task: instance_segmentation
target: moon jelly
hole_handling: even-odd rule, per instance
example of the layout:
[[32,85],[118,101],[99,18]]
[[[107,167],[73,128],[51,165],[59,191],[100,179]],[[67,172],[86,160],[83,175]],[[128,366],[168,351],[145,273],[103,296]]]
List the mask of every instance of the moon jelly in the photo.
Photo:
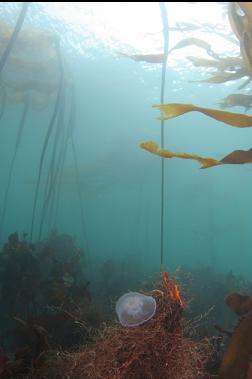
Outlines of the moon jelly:
[[147,321],[153,317],[156,311],[156,302],[154,298],[150,296],[147,296],[137,292],[130,292],[125,294],[119,298],[116,304],[116,312],[120,322],[123,326],[132,327],[140,325]]

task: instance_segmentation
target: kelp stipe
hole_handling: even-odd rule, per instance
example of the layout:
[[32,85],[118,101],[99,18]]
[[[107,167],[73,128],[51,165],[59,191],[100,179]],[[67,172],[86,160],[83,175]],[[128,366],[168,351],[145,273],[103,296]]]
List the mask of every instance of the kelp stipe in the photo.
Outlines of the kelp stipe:
[[30,2],[24,2],[22,6],[22,9],[19,16],[14,30],[11,36],[8,44],[0,60],[0,75],[4,67],[17,38],[19,33],[21,29],[26,16],[27,11],[30,4]]
[[6,187],[4,196],[3,207],[1,215],[0,226],[0,238],[2,233],[4,224],[7,207],[9,192],[11,184],[13,171],[16,159],[17,154],[21,140],[22,135],[25,122],[29,107],[30,103],[30,99],[29,95],[26,95],[24,101],[24,106],[21,119],[20,122],[14,150],[9,170]]
[[56,118],[59,108],[60,100],[63,87],[64,74],[63,65],[60,48],[60,42],[57,37],[55,40],[55,47],[59,65],[59,75],[60,73],[59,81],[59,85],[55,105],[53,113],[50,121],[44,141],[43,146],[41,153],[39,166],[37,182],[36,186],[33,206],[32,213],[32,220],[31,222],[30,237],[32,241],[34,229],[35,216],[38,198],[40,184],[41,182],[41,177],[44,161],[45,155],[50,137],[51,137]]

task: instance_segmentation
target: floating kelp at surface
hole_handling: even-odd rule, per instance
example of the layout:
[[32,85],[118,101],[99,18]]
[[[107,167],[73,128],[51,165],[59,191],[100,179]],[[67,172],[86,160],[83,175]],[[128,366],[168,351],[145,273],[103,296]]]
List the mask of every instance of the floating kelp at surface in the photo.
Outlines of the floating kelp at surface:
[[218,59],[219,57],[212,49],[210,44],[203,40],[198,38],[187,38],[178,42],[175,46],[170,49],[169,53],[170,53],[175,50],[178,49],[193,45],[203,49],[211,56]]
[[228,14],[229,18],[230,24],[240,43],[240,51],[243,59],[244,65],[248,71],[251,77],[252,75],[252,33],[250,25],[251,24],[250,5],[246,6],[242,3],[240,3],[243,7],[245,11],[244,15],[239,14],[239,2],[229,2]]
[[22,7],[15,26],[10,35],[6,45],[1,55],[0,64],[0,74],[2,74],[3,69],[12,50],[14,45],[17,40],[18,36],[23,25],[30,2],[23,2]]
[[217,103],[220,107],[224,109],[233,107],[238,106],[244,107],[244,111],[248,111],[252,106],[252,95],[238,94],[231,94],[224,98],[223,98],[221,102]]
[[[5,67],[4,73],[1,77],[1,84],[8,88],[14,89],[21,92],[24,91],[35,91],[45,93],[55,92],[57,87],[55,84],[58,75],[57,56],[54,46],[56,38],[54,34],[44,32],[34,29],[22,29],[18,35],[16,40],[12,47],[8,57],[8,63]],[[3,55],[8,45],[10,37],[13,33],[13,27],[5,22],[0,21],[0,56]]]
[[158,108],[161,112],[160,120],[168,120],[179,116],[185,113],[196,111],[196,112],[200,112],[219,121],[223,122],[232,126],[243,128],[250,127],[252,126],[252,116],[237,113],[229,112],[202,107],[191,104],[177,103],[169,103],[171,104],[157,105],[153,105],[154,108]]
[[228,82],[243,78],[243,77],[247,76],[247,72],[245,69],[241,69],[234,72],[223,72],[206,79],[200,80],[194,80],[190,82],[197,82],[201,83],[203,82],[208,83],[219,84]]
[[224,58],[219,58],[219,59],[216,64],[216,66],[217,70],[221,72],[226,71],[236,72],[238,70],[244,69],[242,58],[238,57],[222,57]]
[[163,63],[165,58],[163,54],[126,54],[121,52],[117,52],[117,53],[119,56],[129,58],[135,61],[145,62],[150,63]]

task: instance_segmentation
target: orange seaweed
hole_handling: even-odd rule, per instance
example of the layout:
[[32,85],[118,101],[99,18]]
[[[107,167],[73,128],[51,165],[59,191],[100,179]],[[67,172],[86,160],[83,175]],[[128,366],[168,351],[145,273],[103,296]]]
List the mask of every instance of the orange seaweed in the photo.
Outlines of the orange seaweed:
[[146,150],[154,154],[164,158],[178,158],[196,160],[203,165],[202,166],[201,168],[207,168],[221,164],[221,162],[213,158],[205,158],[194,154],[178,153],[173,153],[167,150],[161,149],[159,149],[157,144],[151,141],[146,141],[148,142],[141,143],[140,146],[141,148]]
[[141,148],[155,155],[159,156],[163,158],[178,158],[195,160],[202,164],[201,169],[204,169],[219,165],[228,164],[241,164],[252,163],[252,148],[247,151],[245,150],[236,150],[227,155],[223,158],[221,160],[217,160],[213,158],[208,158],[200,156],[194,154],[180,153],[174,153],[168,150],[160,149],[156,143],[151,141],[147,141],[140,144]]
[[[206,373],[206,364],[214,352],[208,340],[194,341],[190,338],[186,338],[184,334],[185,321],[183,317],[183,307],[180,303],[184,301],[177,296],[178,288],[168,273],[164,272],[162,283],[158,290],[152,292],[157,302],[157,311],[153,318],[141,326],[132,328],[123,327],[117,324],[106,327],[94,343],[87,346],[80,352],[61,355],[60,366],[57,371],[59,377],[94,379],[138,379],[142,378],[169,379],[200,379],[213,377]],[[41,366],[35,367],[35,377],[55,377],[55,359],[45,372]],[[44,376],[38,376],[41,371]]]
[[153,105],[154,108],[158,108],[161,112],[160,120],[168,120],[179,116],[186,113],[196,111],[204,114],[219,121],[223,122],[232,126],[243,128],[250,127],[252,126],[252,116],[245,115],[243,114],[224,111],[208,108],[192,105],[194,104],[176,103],[171,103],[169,104]]
[[219,373],[219,379],[246,379],[248,373],[250,368],[250,358],[252,355],[252,313],[243,318],[240,322],[234,332],[228,346],[227,350],[224,355],[220,368]]
[[238,293],[235,292],[230,294],[225,298],[225,303],[239,316],[243,316],[252,310],[252,297],[246,295],[242,295]]

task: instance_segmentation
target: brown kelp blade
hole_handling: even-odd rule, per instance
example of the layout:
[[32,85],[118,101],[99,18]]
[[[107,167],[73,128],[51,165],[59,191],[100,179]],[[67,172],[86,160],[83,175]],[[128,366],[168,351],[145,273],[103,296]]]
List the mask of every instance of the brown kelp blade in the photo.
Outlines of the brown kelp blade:
[[247,110],[252,107],[252,96],[250,95],[235,93],[233,94],[231,94],[221,100],[223,101],[218,104],[222,107],[220,108],[228,108],[237,106],[241,106],[244,107],[245,110]]
[[247,70],[243,69],[241,69],[236,72],[222,72],[216,75],[206,79],[200,80],[194,80],[190,82],[201,82],[216,84],[224,83],[242,78],[246,76],[248,76]]
[[187,56],[187,59],[191,61],[192,64],[196,67],[217,67],[219,62],[218,61],[218,60],[209,59],[197,57],[191,56]]
[[156,143],[151,141],[147,141],[140,144],[141,148],[151,153],[164,158],[178,158],[194,160],[198,161],[203,166],[199,167],[203,169],[219,165],[228,164],[239,164],[252,163],[252,148],[247,151],[245,150],[236,150],[226,156],[222,160],[217,160],[213,158],[208,158],[200,156],[194,154],[180,153],[174,153],[164,149],[160,149]]
[[207,168],[221,164],[221,162],[215,159],[211,158],[205,158],[194,154],[180,153],[174,153],[167,150],[159,149],[157,144],[151,141],[146,141],[148,142],[141,143],[140,146],[141,148],[146,150],[154,154],[164,158],[178,158],[194,160],[198,161],[203,166],[200,168]]
[[154,108],[158,108],[161,112],[160,120],[168,120],[177,117],[186,113],[196,111],[204,114],[219,121],[223,122],[232,126],[243,128],[250,127],[252,126],[252,116],[236,113],[207,108],[196,106],[192,104],[176,103],[172,103],[168,104],[158,105],[153,105]]
[[226,305],[228,305],[230,309],[234,311],[238,316],[243,316],[252,310],[252,297],[251,297],[247,295],[240,295],[242,294],[235,292],[233,292],[226,296],[225,301]]
[[187,38],[178,42],[174,47],[170,49],[169,53],[174,50],[175,50],[189,46],[193,45],[203,49],[207,52],[207,54],[213,57],[214,58],[218,59],[220,57],[215,53],[214,53],[212,49],[210,44],[203,40],[198,38]]
[[[252,75],[252,43],[251,22],[251,18],[252,14],[251,9],[251,3],[246,4],[242,2],[239,3],[235,2],[230,2],[229,5],[229,12],[228,12],[230,24],[233,30],[240,42],[240,49],[244,64],[251,77]],[[241,15],[239,11],[240,7],[245,13],[245,15]]]
[[248,74],[244,69],[243,62],[242,58],[238,57],[227,57],[218,59],[209,59],[191,56],[187,56],[187,59],[191,61],[192,64],[196,67],[201,67],[216,68],[218,72],[224,73],[222,72],[228,71],[225,73],[232,73],[241,72],[241,68],[242,69],[246,72],[247,76]]
[[239,164],[252,163],[252,149],[248,149],[250,150],[236,150],[224,157],[220,162],[224,164]]
[[237,2],[237,3],[243,11],[248,18],[250,23],[252,22],[252,3],[250,2]]
[[240,378],[248,379],[251,377],[247,375],[249,371],[250,362],[250,358],[252,354],[252,314],[248,313],[245,317],[241,318],[239,323],[235,329],[233,333],[232,337],[228,344],[228,346],[223,358],[222,362],[220,366],[218,378],[221,379],[242,379]]

